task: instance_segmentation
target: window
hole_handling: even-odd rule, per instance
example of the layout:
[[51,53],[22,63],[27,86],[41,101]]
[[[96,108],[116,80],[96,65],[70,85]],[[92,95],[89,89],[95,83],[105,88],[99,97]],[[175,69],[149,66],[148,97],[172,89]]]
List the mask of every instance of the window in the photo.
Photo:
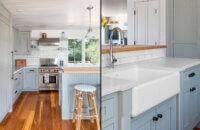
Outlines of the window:
[[97,39],[84,40],[78,39],[69,39],[68,42],[68,63],[99,63],[99,53],[100,49],[99,40]]
[[76,39],[69,39],[68,42],[68,62],[71,63],[81,63],[82,61],[82,40]]
[[95,39],[91,39],[89,40],[85,40],[85,62],[88,63],[98,63],[99,61],[99,40]]

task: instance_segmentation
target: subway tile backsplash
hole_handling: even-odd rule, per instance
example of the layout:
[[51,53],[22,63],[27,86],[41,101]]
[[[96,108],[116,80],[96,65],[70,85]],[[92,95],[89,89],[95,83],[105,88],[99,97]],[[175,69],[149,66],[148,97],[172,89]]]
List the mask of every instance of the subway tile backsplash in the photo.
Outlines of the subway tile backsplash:
[[[129,51],[125,52],[114,53],[114,55],[117,59],[117,63],[114,64],[118,65],[128,63],[138,62],[141,61],[157,58],[165,57],[166,55],[166,49],[152,49],[150,50],[133,51]],[[110,65],[110,59],[109,54],[103,54],[102,57],[102,67],[106,67]]]

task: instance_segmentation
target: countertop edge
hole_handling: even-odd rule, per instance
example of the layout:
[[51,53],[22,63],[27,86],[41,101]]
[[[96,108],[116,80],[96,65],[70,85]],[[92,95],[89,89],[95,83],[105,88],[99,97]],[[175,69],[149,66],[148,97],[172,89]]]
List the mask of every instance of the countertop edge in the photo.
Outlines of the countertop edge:
[[[155,49],[167,48],[167,46],[165,45],[155,45],[157,46],[153,45],[128,45],[130,46],[125,46],[123,47],[119,46],[115,46],[113,47],[113,51],[114,53],[119,52],[134,51],[144,50]],[[107,46],[103,46],[101,51],[103,55],[104,54],[111,52],[110,51],[109,47]]]

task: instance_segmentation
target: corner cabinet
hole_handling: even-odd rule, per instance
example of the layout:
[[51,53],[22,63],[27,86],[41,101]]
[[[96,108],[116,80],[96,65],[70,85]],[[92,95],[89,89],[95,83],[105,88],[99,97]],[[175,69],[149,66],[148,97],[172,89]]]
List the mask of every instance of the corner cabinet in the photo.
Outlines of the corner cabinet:
[[28,54],[30,49],[30,32],[26,31],[28,32],[24,31],[23,32],[16,30],[18,29],[13,29],[13,40],[14,50],[17,52],[14,54]]
[[24,71],[24,84],[23,91],[38,91],[39,89],[39,70],[36,68],[25,68]]
[[102,101],[101,110],[101,114],[102,130],[118,130],[118,97],[117,93],[115,93],[105,96],[103,96],[101,100]]
[[131,124],[131,130],[176,130],[176,96],[174,96],[174,97],[164,102],[159,105],[158,105],[150,110],[137,117],[133,118]]
[[200,120],[200,81],[200,66],[198,65],[181,72],[181,89],[179,103],[180,101],[179,120],[179,126],[180,130],[188,130],[192,129],[197,125]]

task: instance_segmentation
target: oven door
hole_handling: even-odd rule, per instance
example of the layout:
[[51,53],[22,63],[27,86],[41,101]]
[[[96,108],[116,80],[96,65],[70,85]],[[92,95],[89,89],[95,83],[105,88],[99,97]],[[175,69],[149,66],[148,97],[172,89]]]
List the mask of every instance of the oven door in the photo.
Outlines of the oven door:
[[40,89],[41,90],[58,90],[58,74],[56,73],[49,73],[49,81],[47,84],[45,81],[45,74],[43,73],[40,74],[40,80],[39,78],[40,82],[40,85],[39,83]]

